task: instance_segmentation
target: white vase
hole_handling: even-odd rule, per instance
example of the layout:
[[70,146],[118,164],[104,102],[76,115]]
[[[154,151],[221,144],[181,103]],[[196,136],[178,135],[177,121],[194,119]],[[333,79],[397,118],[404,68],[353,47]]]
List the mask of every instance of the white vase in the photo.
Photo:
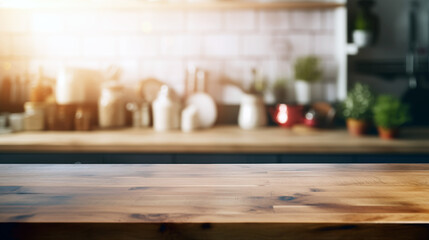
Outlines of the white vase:
[[297,103],[303,105],[309,104],[311,101],[311,86],[308,82],[301,80],[295,80],[295,95]]
[[369,46],[372,40],[372,34],[370,31],[362,30],[354,30],[353,33],[353,40],[355,45],[360,48]]
[[239,126],[243,129],[253,129],[267,125],[267,119],[264,102],[261,96],[249,94],[243,94],[239,111],[238,122]]
[[158,93],[157,97],[152,104],[153,116],[153,124],[154,130],[160,132],[172,130],[180,128],[180,107],[178,103],[173,100],[171,91],[167,85],[163,85]]

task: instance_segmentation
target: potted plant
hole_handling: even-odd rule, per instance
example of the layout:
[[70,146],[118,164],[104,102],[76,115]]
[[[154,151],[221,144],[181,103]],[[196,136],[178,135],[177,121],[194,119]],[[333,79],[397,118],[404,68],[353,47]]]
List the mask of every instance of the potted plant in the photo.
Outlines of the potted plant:
[[364,134],[368,132],[372,115],[372,107],[375,101],[375,97],[367,84],[356,83],[352,89],[349,92],[346,99],[342,104],[342,112],[344,117],[346,118],[347,128],[350,134],[355,136],[359,136]]
[[354,43],[360,48],[369,46],[373,41],[375,37],[375,33],[377,26],[378,19],[376,15],[371,12],[371,9],[375,4],[373,0],[360,0],[358,3],[358,8],[354,24],[353,39]]
[[304,57],[301,57],[297,59],[294,65],[295,77],[295,93],[298,104],[309,104],[311,100],[311,86],[310,84],[320,80],[322,74],[322,70],[320,68],[320,61],[318,57],[312,56],[308,56]]
[[403,103],[398,99],[390,95],[382,95],[378,97],[376,102],[373,108],[374,120],[378,130],[379,136],[383,139],[391,139],[396,138],[398,134],[398,130],[400,126],[410,121],[411,119],[408,105]]

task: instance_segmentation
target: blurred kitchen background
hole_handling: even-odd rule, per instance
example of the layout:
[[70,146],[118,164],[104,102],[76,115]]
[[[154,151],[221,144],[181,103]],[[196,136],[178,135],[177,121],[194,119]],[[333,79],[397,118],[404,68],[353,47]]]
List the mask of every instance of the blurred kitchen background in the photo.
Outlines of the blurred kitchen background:
[[[267,10],[187,10],[144,10],[122,9],[118,10],[102,8],[90,10],[72,10],[66,9],[42,10],[38,9],[12,10],[8,9],[0,11],[0,57],[2,66],[10,63],[12,75],[21,74],[36,74],[41,65],[47,77],[56,78],[61,65],[66,66],[103,70],[112,64],[122,68],[121,81],[132,87],[143,78],[154,77],[172,86],[178,93],[183,94],[187,67],[190,63],[206,71],[208,75],[209,92],[218,102],[238,104],[240,100],[240,92],[232,87],[220,84],[221,78],[228,78],[239,83],[249,84],[252,77],[251,69],[256,68],[263,73],[271,86],[280,78],[290,79],[292,75],[291,65],[298,56],[314,54],[320,57],[326,70],[324,81],[315,85],[315,100],[335,101],[336,95],[335,26],[334,9],[323,9],[297,10],[293,9]],[[274,102],[273,97],[268,94],[265,101]]]
[[[379,24],[376,41],[372,44],[366,47],[361,49],[357,55],[349,57],[350,68],[348,76],[350,83],[357,82],[363,82],[368,84],[378,91],[401,96],[405,93],[409,85],[408,79],[405,74],[406,68],[396,67],[396,72],[385,70],[368,69],[365,63],[370,63],[375,61],[378,63],[393,64],[401,62],[405,63],[406,57],[410,52],[411,43],[410,29],[413,24],[410,20],[410,13],[412,10],[412,1],[417,3],[415,19],[415,53],[421,57],[427,56],[428,52],[429,42],[428,36],[429,32],[429,1],[395,0],[379,0],[374,2],[372,12],[379,18]],[[359,0],[348,0],[348,9],[349,31],[348,38],[351,43],[352,40],[351,31],[359,6],[358,4]],[[427,66],[423,68],[427,70]]]
[[[179,97],[186,95],[190,77],[197,68],[203,72],[204,89],[219,105],[239,105],[242,98],[241,88],[248,89],[259,78],[263,84],[263,96],[265,104],[288,103],[297,102],[294,87],[294,64],[298,58],[305,56],[316,56],[321,64],[322,78],[311,85],[311,102],[324,102],[333,103],[345,99],[347,89],[359,82],[369,84],[377,93],[388,93],[402,98],[411,88],[427,89],[429,9],[428,1],[392,0],[348,0],[345,7],[328,7],[312,3],[312,7],[253,8],[241,7],[234,9],[213,6],[200,9],[190,9],[171,7],[189,3],[182,1],[163,2],[164,6],[149,9],[128,7],[108,4],[115,1],[86,1],[98,7],[45,7],[54,1],[0,1],[0,70],[1,112],[23,112],[25,103],[31,97],[30,89],[39,82],[53,85],[51,91],[60,90],[54,87],[56,80],[65,74],[65,69],[84,69],[90,71],[82,75],[98,73],[96,82],[79,79],[95,89],[104,81],[113,79],[125,84],[127,101],[131,101],[144,80],[154,79],[171,87]],[[366,25],[370,25],[371,41],[357,48],[353,35],[358,19],[363,16]],[[62,88],[66,91],[62,96],[75,94],[73,88],[72,84]],[[99,92],[95,90],[91,101],[97,102]],[[413,104],[428,98],[406,100]],[[286,90],[279,98],[276,94],[280,88]],[[346,1],[319,1],[325,3],[342,3]],[[198,3],[216,1],[194,1]],[[57,5],[65,1],[56,1]]]

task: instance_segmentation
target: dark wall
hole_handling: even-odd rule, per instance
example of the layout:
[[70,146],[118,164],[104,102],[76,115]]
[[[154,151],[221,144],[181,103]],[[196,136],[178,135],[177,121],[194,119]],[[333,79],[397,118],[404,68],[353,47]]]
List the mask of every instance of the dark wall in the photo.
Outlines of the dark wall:
[[[412,0],[375,0],[376,4],[372,11],[379,17],[379,32],[378,41],[372,46],[360,49],[358,55],[354,56],[349,56],[349,87],[355,82],[363,82],[368,84],[374,88],[377,92],[393,94],[399,97],[407,90],[408,82],[404,76],[390,76],[384,77],[367,74],[363,74],[357,70],[356,63],[363,60],[373,60],[390,61],[396,59],[404,59],[407,53],[408,48],[409,16],[409,4]],[[429,39],[428,41],[429,21],[428,17],[429,11],[429,1],[425,0],[420,0],[420,4],[418,22],[418,41],[420,50],[423,54],[428,51]],[[349,0],[348,5],[349,27],[349,32],[351,32],[352,23],[356,12],[358,0]],[[349,42],[351,41],[349,33]]]

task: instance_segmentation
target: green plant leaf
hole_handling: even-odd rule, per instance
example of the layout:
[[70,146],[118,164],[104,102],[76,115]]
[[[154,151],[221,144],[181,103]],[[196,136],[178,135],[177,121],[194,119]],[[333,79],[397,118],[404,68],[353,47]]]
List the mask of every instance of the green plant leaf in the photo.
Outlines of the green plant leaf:
[[310,83],[318,81],[321,77],[323,72],[320,68],[320,60],[318,57],[312,56],[307,56],[305,57],[301,57],[297,59],[294,65],[295,75],[295,80],[302,80]]
[[352,89],[348,93],[347,97],[341,105],[342,113],[345,118],[352,118],[360,120],[368,120],[372,118],[372,107],[375,101],[374,95],[369,86],[361,83],[356,83]]
[[373,108],[374,120],[376,125],[383,128],[388,129],[396,128],[410,121],[411,121],[410,111],[408,105],[403,103],[398,99],[390,95],[380,95],[377,100]]

